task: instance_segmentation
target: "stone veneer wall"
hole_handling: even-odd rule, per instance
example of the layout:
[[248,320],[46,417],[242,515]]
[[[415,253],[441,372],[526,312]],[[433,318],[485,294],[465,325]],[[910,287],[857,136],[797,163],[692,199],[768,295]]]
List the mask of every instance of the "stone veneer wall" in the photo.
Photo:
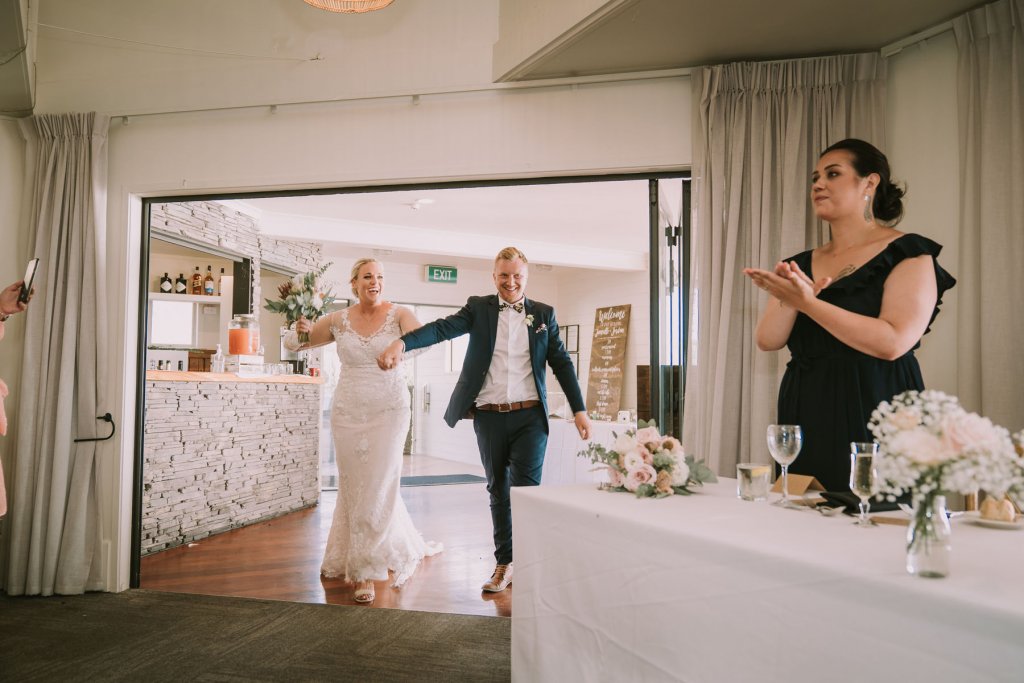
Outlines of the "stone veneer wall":
[[[151,228],[157,236],[161,234],[177,236],[199,244],[205,244],[252,259],[253,278],[252,287],[252,299],[256,304],[254,312],[259,317],[263,302],[258,274],[263,263],[283,266],[300,273],[308,272],[320,266],[322,261],[322,244],[311,242],[282,240],[261,236],[256,218],[214,202],[192,201],[155,204],[151,206]],[[269,292],[269,298],[277,297],[275,292]]]
[[147,381],[143,487],[142,555],[155,552],[316,504],[320,495],[318,439],[321,385],[265,382],[189,382]]

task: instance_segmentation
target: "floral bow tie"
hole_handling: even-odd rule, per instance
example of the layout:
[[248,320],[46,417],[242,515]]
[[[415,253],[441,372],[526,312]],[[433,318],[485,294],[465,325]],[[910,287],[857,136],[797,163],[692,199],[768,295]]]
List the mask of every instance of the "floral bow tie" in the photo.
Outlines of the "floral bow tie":
[[522,313],[524,309],[524,305],[522,301],[512,304],[503,302],[499,303],[499,312],[503,311],[509,308],[515,309],[514,310],[519,313]]

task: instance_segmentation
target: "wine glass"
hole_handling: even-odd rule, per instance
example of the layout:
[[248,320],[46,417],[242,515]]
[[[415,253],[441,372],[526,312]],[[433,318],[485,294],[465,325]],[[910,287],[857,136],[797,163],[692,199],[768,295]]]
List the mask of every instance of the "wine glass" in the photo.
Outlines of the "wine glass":
[[788,497],[788,466],[797,458],[802,446],[802,431],[799,425],[780,425],[772,424],[767,427],[767,443],[772,458],[781,466],[783,479],[782,498],[772,504],[786,508],[800,509],[802,507],[790,501]]
[[852,492],[857,495],[860,500],[859,506],[860,514],[855,524],[864,527],[876,526],[874,522],[867,517],[870,506],[870,500],[877,492],[878,486],[875,465],[875,458],[878,452],[878,444],[874,442],[851,442],[850,446],[851,452],[850,456],[851,466],[849,484]]

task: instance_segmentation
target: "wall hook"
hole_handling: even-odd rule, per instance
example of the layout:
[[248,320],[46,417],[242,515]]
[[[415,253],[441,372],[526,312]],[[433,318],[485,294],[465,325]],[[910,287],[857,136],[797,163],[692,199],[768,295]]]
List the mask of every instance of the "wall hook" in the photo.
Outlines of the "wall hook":
[[81,438],[73,440],[75,443],[84,442],[91,442],[108,440],[113,437],[116,430],[116,425],[113,420],[112,414],[108,412],[102,416],[97,417],[96,419],[105,421],[111,425],[111,429],[110,434],[105,437]]

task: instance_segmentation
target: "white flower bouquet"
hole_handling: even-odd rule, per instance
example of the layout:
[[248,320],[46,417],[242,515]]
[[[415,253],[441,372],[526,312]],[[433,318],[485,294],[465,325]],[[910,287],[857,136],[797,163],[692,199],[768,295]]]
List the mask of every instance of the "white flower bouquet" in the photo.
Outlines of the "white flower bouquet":
[[[279,300],[266,299],[264,309],[285,315],[289,326],[300,318],[305,318],[314,322],[324,315],[327,308],[336,298],[330,288],[322,282],[322,278],[332,263],[326,263],[316,270],[298,275],[278,287]],[[308,334],[299,333],[299,341],[303,343],[308,342]]]
[[717,481],[716,476],[705,464],[684,453],[681,443],[673,437],[661,435],[654,421],[645,422],[641,420],[636,430],[630,429],[621,435],[615,434],[616,440],[610,449],[596,443],[590,443],[586,449],[578,453],[578,457],[585,457],[608,472],[609,482],[601,487],[614,491],[631,491],[638,497],[664,497],[676,494],[692,494],[691,487]]
[[950,528],[945,507],[945,495],[954,492],[968,495],[982,489],[997,499],[1024,491],[1024,462],[1015,450],[1008,431],[985,418],[965,410],[956,398],[937,391],[906,391],[878,405],[868,425],[879,444],[879,456],[875,458],[880,490],[892,500],[909,490],[913,504],[913,517],[907,533],[907,570],[912,574],[927,577],[942,577],[949,573]]
[[934,496],[954,492],[969,494],[981,489],[997,497],[1024,489],[1024,462],[1016,453],[1008,431],[985,418],[965,410],[956,398],[938,391],[906,391],[894,397],[891,402],[882,402],[872,414],[869,427],[879,444],[879,455],[876,464],[882,491],[892,498],[910,490],[915,506]]

